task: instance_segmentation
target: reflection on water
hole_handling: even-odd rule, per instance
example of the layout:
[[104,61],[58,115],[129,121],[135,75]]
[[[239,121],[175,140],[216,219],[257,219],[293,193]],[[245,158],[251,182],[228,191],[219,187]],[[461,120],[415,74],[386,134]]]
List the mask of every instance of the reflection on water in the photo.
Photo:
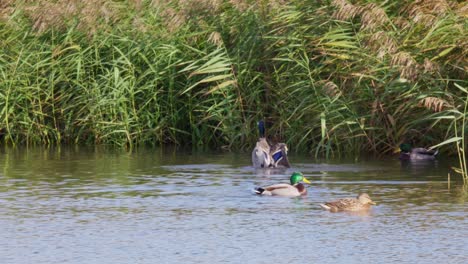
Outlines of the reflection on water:
[[[290,157],[294,168],[286,169],[257,170],[250,166],[250,155],[214,153],[185,153],[156,150],[140,150],[135,153],[92,149],[29,150],[23,149],[5,149],[0,154],[0,263],[264,263],[268,262],[289,263],[382,263],[466,263],[468,256],[468,228],[466,196],[460,189],[460,182],[452,182],[452,189],[447,188],[448,164],[441,162],[422,164],[402,164],[396,159],[349,162],[318,162],[306,157]],[[299,198],[261,197],[253,194],[253,187],[289,181],[289,175],[296,170],[302,171],[312,182],[308,196]],[[360,192],[366,192],[379,204],[366,213],[331,213],[321,210],[318,203],[345,197],[353,197]]]

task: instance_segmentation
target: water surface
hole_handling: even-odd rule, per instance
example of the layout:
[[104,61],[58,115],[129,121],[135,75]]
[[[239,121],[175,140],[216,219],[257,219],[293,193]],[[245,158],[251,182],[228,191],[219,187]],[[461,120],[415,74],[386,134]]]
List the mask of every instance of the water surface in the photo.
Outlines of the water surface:
[[[290,156],[293,168],[285,170],[256,170],[250,167],[249,154],[215,153],[194,153],[154,150],[139,150],[133,153],[91,149],[65,149],[55,150],[33,149],[6,149],[0,153],[0,263],[269,263],[468,263],[468,224],[466,198],[458,182],[452,182],[450,190],[447,185],[448,163],[402,164],[396,159],[347,161],[318,161],[306,156]],[[260,197],[253,194],[253,187],[288,181],[289,175],[295,170],[301,171],[312,181],[307,198]],[[379,204],[369,212],[360,214],[332,213],[321,210],[318,203],[339,198],[355,196],[359,192],[366,192]]]

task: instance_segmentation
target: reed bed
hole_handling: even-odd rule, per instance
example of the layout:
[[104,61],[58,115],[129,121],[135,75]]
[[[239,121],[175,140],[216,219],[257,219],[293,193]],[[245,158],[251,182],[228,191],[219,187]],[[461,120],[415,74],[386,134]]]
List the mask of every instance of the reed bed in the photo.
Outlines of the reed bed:
[[[421,1],[356,1],[336,0],[313,3],[301,1],[197,0],[150,1],[138,0],[119,2],[107,0],[27,1],[5,0],[0,5],[0,139],[3,144],[13,145],[24,144],[108,144],[130,148],[140,145],[158,145],[173,144],[184,146],[236,149],[250,149],[256,140],[256,120],[266,119],[271,139],[287,141],[293,151],[309,152],[316,156],[337,156],[367,153],[389,154],[403,141],[428,146],[453,138],[455,131],[453,120],[447,117],[456,111],[463,112],[466,94],[455,86],[467,87],[467,6],[465,2],[435,0]],[[446,148],[441,151],[456,154],[456,149]]]

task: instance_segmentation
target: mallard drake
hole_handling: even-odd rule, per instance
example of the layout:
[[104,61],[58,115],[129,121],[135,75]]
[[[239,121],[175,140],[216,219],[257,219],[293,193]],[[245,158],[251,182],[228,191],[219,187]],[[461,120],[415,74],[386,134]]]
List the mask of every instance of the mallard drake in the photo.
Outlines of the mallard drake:
[[362,193],[357,196],[357,198],[345,198],[330,202],[327,202],[323,204],[320,204],[321,207],[331,212],[348,211],[356,211],[367,210],[369,209],[371,205],[375,205],[376,203],[371,200],[368,194],[364,193]]
[[294,172],[290,178],[290,184],[282,183],[284,184],[277,184],[265,187],[259,187],[255,188],[255,193],[260,195],[281,196],[295,197],[307,194],[307,190],[301,182],[310,184],[310,181],[305,178],[302,173],[298,172]]
[[435,160],[435,156],[438,154],[438,150],[431,150],[424,148],[412,148],[411,144],[405,143],[404,143],[399,146],[401,152],[400,153],[400,157],[398,157],[402,160]]
[[287,155],[288,149],[286,143],[278,143],[271,145],[268,142],[265,136],[265,126],[263,121],[258,121],[259,136],[260,136],[252,153],[252,163],[254,167],[259,168],[266,168],[271,167],[275,168],[281,166],[289,168],[290,166],[289,161]]

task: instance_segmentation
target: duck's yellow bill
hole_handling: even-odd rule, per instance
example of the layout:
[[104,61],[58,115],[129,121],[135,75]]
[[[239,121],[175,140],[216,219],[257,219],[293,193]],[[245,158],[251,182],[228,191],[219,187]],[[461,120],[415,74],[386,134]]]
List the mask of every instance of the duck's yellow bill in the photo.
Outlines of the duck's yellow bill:
[[309,180],[304,177],[303,177],[302,181],[306,183],[311,184],[311,182]]
[[369,204],[374,205],[376,205],[376,202],[372,201],[370,202],[369,203]]

